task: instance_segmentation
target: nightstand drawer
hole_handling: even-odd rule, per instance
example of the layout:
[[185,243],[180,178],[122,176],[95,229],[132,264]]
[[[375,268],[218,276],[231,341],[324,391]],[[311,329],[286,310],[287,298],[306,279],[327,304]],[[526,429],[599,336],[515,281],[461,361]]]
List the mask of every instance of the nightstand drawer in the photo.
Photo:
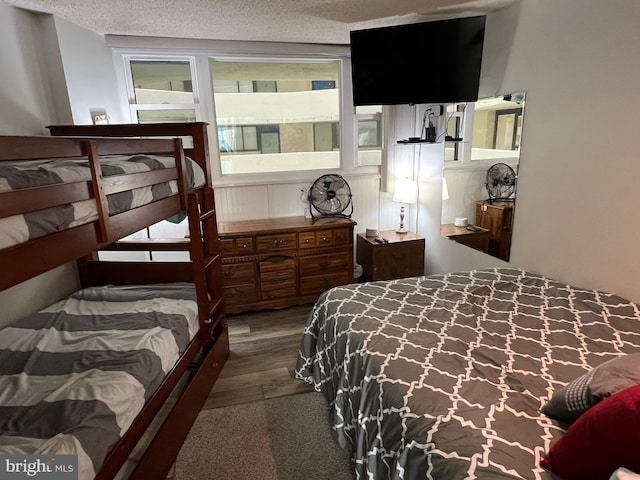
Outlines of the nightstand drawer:
[[282,250],[295,250],[297,246],[296,241],[296,236],[295,232],[290,234],[266,235],[256,237],[256,252],[261,253]]

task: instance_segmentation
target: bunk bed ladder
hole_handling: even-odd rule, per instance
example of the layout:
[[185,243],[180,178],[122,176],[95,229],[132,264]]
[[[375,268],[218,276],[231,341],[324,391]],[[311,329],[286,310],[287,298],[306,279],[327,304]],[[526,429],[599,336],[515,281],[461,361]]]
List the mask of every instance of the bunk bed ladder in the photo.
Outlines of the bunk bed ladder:
[[[221,268],[219,268],[220,260],[214,196],[213,188],[206,187],[202,193],[204,197],[200,209],[197,195],[195,193],[189,194],[188,203],[189,228],[191,239],[190,253],[193,265],[197,299],[198,303],[201,328],[202,339],[205,344],[209,342],[223,320],[222,296],[223,294]],[[213,268],[216,264],[218,268]]]

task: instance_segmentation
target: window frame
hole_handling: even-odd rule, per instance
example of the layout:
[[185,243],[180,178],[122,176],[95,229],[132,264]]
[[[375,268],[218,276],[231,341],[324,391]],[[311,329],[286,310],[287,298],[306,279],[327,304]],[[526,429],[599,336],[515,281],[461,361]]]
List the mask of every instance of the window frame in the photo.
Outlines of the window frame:
[[[195,62],[195,56],[177,55],[150,55],[122,54],[124,81],[128,108],[132,123],[138,123],[138,111],[145,111],[176,110],[194,110],[197,122],[201,118],[200,107],[200,98],[198,90],[198,83],[195,78],[196,73]],[[189,63],[191,79],[193,99],[193,103],[180,104],[176,103],[146,104],[141,104],[136,102],[136,94],[132,71],[130,67],[132,60],[165,62],[178,61]]]
[[[458,158],[454,158],[447,160],[445,156],[443,169],[472,169],[485,170],[496,162],[505,163],[515,168],[519,165],[521,152],[520,145],[517,151],[511,156],[479,158],[472,158],[475,106],[475,102],[466,102],[468,103],[453,104],[454,111],[454,115],[445,111],[445,115],[448,120],[455,117],[460,121],[461,127],[461,131],[459,132],[463,139],[461,142],[445,142],[445,146],[449,145],[453,145],[454,151]],[[520,110],[516,117],[516,126],[514,129],[514,139],[518,134],[517,123],[518,117],[523,117],[524,113],[524,107],[517,109],[508,109],[510,113],[514,113],[509,110]],[[494,132],[494,149],[495,147],[495,130]],[[497,94],[496,98],[503,95]]]
[[[315,46],[290,44],[280,45],[278,52],[269,51],[273,46],[256,42],[234,42],[231,49],[229,42],[207,41],[203,43],[214,45],[210,48],[172,48],[165,45],[157,47],[117,45],[113,50],[114,61],[120,90],[123,94],[123,111],[129,111],[130,123],[137,123],[137,111],[157,109],[195,109],[196,120],[209,123],[209,146],[214,186],[263,185],[312,181],[322,174],[335,173],[345,176],[381,176],[381,165],[357,165],[358,145],[356,111],[352,100],[350,55],[345,47],[319,45]],[[340,163],[339,168],[239,174],[222,174],[221,168],[212,80],[209,64],[211,59],[249,61],[304,61],[339,61],[340,103]],[[194,104],[164,104],[160,105],[136,104],[132,78],[128,62],[132,60],[189,60],[191,68]]]

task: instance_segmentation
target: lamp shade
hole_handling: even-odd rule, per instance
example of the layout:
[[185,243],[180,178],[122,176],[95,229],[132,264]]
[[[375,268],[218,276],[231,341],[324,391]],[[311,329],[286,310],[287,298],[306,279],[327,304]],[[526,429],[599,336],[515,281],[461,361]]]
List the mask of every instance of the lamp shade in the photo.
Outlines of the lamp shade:
[[395,202],[407,204],[413,204],[417,203],[418,195],[418,189],[417,182],[413,180],[406,178],[397,178],[396,181],[394,193],[393,197],[393,201]]

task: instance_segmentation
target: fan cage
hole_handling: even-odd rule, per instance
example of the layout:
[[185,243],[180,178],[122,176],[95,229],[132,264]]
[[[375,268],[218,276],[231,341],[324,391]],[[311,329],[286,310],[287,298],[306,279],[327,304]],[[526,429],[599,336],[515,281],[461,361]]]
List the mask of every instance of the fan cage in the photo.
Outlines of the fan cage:
[[488,194],[488,202],[491,204],[497,201],[510,202],[515,203],[515,196],[517,175],[512,167],[504,163],[496,163],[487,170],[485,186]]
[[[351,218],[353,211],[353,207],[351,189],[347,181],[341,175],[335,174],[326,174],[316,179],[312,184],[308,192],[308,196],[309,210],[313,221],[321,218],[330,217],[334,217]],[[337,184],[341,185],[337,188],[331,188]],[[349,209],[348,213],[344,212]]]

